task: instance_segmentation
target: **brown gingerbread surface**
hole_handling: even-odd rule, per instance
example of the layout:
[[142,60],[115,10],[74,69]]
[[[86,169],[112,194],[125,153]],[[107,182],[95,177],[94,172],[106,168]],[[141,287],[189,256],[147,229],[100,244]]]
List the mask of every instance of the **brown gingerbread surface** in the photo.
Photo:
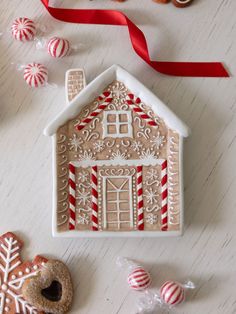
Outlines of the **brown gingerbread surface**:
[[41,256],[36,256],[33,261],[22,262],[20,255],[21,250],[23,246],[23,242],[14,234],[9,231],[0,237],[0,314],[20,314],[24,313],[31,314],[43,314],[43,312],[37,311],[37,309],[26,301],[22,295],[22,287],[25,280],[34,276],[35,276],[47,261],[48,260]]
[[[138,110],[127,104],[127,100],[132,93],[122,82],[114,81],[100,94],[107,92],[112,100],[102,111],[99,106],[105,102],[97,96],[92,103],[87,104],[75,118],[59,128],[56,135],[57,142],[56,147],[57,179],[57,231],[113,231],[117,232],[126,231],[175,231],[180,229],[179,161],[180,144],[179,139],[179,134],[168,128],[164,121],[158,117],[151,108],[151,104],[146,104],[141,101],[137,104]],[[165,160],[168,165],[167,170],[167,183],[164,182],[162,167]],[[163,193],[167,193],[166,202],[166,219],[163,214]],[[75,201],[74,214],[71,210],[71,202]],[[73,172],[71,180],[70,165]],[[96,213],[93,207],[97,208]],[[82,124],[83,128],[79,129]]]

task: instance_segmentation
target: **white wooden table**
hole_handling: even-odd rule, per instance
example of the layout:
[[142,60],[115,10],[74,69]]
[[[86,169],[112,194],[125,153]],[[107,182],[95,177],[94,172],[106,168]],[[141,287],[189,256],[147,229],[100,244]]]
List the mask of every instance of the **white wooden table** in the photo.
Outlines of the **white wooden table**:
[[[177,78],[159,75],[138,58],[131,48],[126,27],[72,25],[58,22],[49,17],[39,0],[0,0],[0,30],[4,33],[0,41],[0,191],[1,198],[0,215],[0,232],[14,231],[25,240],[24,258],[31,258],[38,253],[65,261],[73,274],[75,295],[72,313],[91,314],[135,314],[136,294],[127,288],[125,275],[114,265],[118,255],[131,257],[141,262],[152,272],[154,286],[159,287],[165,280],[172,279],[183,281],[190,278],[197,284],[197,289],[188,296],[188,301],[172,313],[194,314],[198,313],[227,314],[236,313],[235,281],[236,277],[236,200],[235,196],[236,186],[236,79]],[[181,238],[155,239],[135,239],[59,240],[51,237],[52,180],[51,175],[51,140],[42,135],[43,127],[65,106],[64,95],[64,74],[67,69],[75,67],[85,67],[88,82],[114,63],[120,64],[153,90],[192,130],[192,134],[185,144],[185,235]],[[233,76],[236,72],[236,25],[235,20],[236,0],[198,0],[188,9],[177,9],[171,5],[160,5],[148,0],[130,0],[121,4],[106,0],[58,1],[63,6],[90,8],[94,7],[123,9],[133,21],[137,23],[146,34],[153,59],[167,60],[224,61]],[[34,43],[23,44],[13,41],[8,30],[12,20],[19,16],[26,16],[48,25],[50,30],[47,36],[55,34],[69,38],[73,44],[82,44],[78,53],[63,60],[52,60],[45,52],[36,51]],[[50,81],[59,85],[58,89],[30,90],[11,63],[26,63],[37,60],[48,66],[50,73]]]

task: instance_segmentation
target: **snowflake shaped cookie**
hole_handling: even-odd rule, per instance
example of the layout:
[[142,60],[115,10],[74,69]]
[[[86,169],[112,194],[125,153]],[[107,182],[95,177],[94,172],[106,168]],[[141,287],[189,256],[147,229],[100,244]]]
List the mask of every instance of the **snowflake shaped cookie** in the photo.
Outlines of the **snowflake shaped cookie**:
[[0,314],[19,314],[23,313],[28,314],[43,314],[43,312],[38,311],[35,307],[29,304],[23,297],[21,291],[23,284],[26,279],[36,275],[43,266],[48,260],[40,256],[36,256],[33,262],[25,262],[23,263],[20,256],[20,252],[23,246],[23,242],[17,238],[15,234],[8,232],[0,237]]

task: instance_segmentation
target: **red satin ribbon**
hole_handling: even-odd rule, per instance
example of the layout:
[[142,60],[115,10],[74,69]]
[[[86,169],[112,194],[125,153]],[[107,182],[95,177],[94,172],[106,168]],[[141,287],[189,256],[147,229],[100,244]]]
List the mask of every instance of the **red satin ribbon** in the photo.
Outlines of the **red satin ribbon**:
[[147,43],[143,33],[126,15],[119,11],[114,10],[80,9],[71,9],[57,8],[49,6],[49,0],[41,0],[50,15],[57,19],[65,22],[85,24],[95,24],[114,25],[127,26],[129,31],[130,39],[133,47],[136,53],[148,64],[157,71],[164,74],[175,76],[204,77],[229,77],[229,75],[222,63],[218,62],[178,62],[156,61],[152,61],[149,55]]

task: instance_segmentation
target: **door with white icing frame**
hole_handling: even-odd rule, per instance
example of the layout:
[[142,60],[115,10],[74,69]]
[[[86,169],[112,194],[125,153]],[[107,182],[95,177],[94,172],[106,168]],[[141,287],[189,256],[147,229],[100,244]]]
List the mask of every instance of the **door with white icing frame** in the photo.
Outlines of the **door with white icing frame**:
[[102,220],[103,229],[108,230],[132,230],[134,217],[133,216],[133,206],[132,183],[132,176],[104,176],[103,179],[102,189],[103,191],[103,222]]

